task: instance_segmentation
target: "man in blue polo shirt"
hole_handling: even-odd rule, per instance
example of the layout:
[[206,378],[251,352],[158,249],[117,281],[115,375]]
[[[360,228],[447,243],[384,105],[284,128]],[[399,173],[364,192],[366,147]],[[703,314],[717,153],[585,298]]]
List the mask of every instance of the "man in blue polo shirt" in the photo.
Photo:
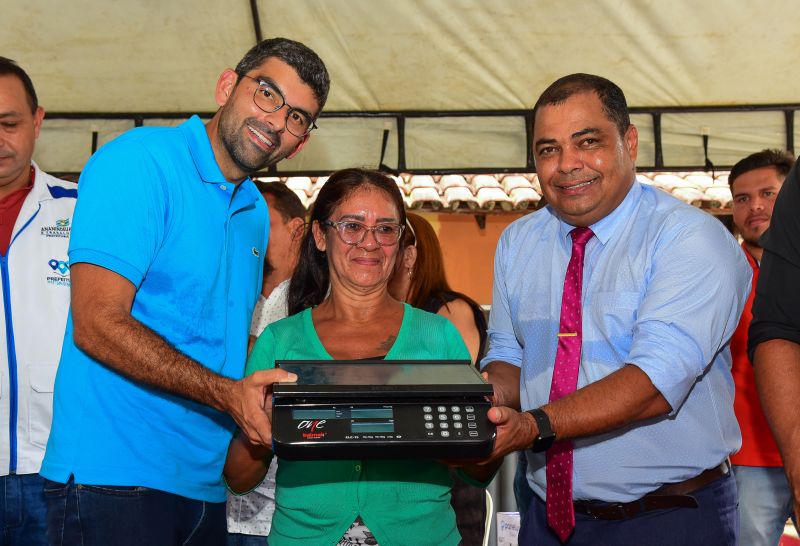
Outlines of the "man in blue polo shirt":
[[259,292],[268,231],[266,205],[248,176],[301,150],[327,97],[330,82],[324,65],[315,53],[300,43],[280,38],[263,41],[246,54],[235,70],[225,69],[217,83],[215,97],[220,109],[206,126],[196,116],[176,128],[138,128],[99,149],[83,171],[69,254],[72,278],[72,304],[55,391],[53,424],[41,473],[47,479],[48,531],[52,544],[223,544],[226,536],[225,493],[221,472],[232,431],[237,424],[255,443],[272,442],[265,402],[271,383],[292,378],[282,371],[243,378],[250,318]]

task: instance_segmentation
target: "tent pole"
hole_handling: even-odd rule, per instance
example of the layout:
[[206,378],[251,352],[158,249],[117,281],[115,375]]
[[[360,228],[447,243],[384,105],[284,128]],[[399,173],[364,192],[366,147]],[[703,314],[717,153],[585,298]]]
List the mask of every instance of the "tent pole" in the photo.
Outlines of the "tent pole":
[[255,33],[256,43],[257,44],[263,41],[263,36],[260,23],[260,19],[258,11],[257,0],[250,0],[250,4],[253,24]]

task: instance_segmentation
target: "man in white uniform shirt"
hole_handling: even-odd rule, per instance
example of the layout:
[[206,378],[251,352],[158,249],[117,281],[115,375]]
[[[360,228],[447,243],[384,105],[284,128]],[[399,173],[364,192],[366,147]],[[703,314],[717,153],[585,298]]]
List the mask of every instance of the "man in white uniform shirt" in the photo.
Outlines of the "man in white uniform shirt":
[[34,546],[47,544],[45,523],[46,507],[43,491],[43,479],[38,475],[51,426],[53,386],[60,355],[70,300],[70,267],[67,256],[73,213],[77,197],[77,185],[54,178],[42,171],[31,159],[44,116],[30,78],[14,61],[0,56],[0,268],[2,275],[0,326],[5,333],[0,352],[0,395],[0,419],[7,432],[0,441],[0,486],[3,492],[0,503],[0,544]]

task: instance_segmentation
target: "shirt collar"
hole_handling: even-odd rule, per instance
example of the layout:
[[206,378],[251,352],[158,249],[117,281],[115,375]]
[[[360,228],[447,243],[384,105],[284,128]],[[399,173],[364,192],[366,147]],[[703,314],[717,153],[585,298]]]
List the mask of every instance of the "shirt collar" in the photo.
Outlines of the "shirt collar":
[[33,161],[31,161],[31,165],[34,171],[30,183],[32,187],[31,192],[36,200],[41,202],[42,201],[48,200],[53,198],[48,188],[48,186],[43,173],[38,165]]
[[751,267],[755,270],[760,268],[760,261],[755,258],[749,251],[746,247],[744,241],[740,245]]
[[[631,212],[636,206],[640,200],[642,192],[641,186],[638,180],[634,179],[632,186],[621,203],[609,214],[594,224],[589,226],[592,231],[599,242],[604,245],[609,241],[616,231],[622,227],[630,216]],[[569,236],[569,233],[576,227],[565,222],[557,216],[559,223],[559,232],[562,238],[566,240]]]
[[194,115],[188,120],[179,126],[185,137],[192,157],[201,178],[204,182],[216,184],[228,183],[218,165],[204,124],[198,116]]

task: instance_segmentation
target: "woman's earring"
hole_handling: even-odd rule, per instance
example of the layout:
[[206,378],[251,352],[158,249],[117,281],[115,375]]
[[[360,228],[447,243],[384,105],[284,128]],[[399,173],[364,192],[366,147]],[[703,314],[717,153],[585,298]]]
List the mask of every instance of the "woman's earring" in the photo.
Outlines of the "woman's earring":
[[413,273],[413,271],[411,267],[409,267],[408,270],[408,274],[409,280],[412,277]]

